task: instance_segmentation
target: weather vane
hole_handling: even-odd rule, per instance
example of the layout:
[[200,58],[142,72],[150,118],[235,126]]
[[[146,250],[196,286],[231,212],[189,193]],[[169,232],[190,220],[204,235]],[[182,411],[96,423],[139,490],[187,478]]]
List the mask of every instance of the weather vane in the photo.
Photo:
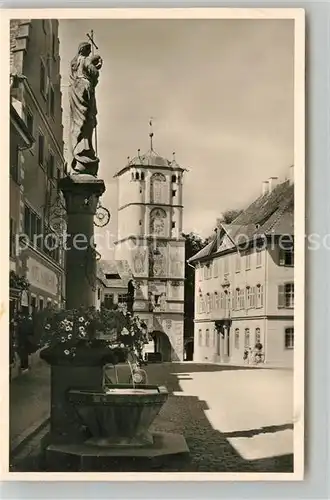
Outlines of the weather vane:
[[154,135],[153,130],[152,126],[153,128],[153,119],[155,118],[151,117],[149,121],[150,130],[149,134],[150,140],[150,147],[152,152],[153,150],[153,137]]

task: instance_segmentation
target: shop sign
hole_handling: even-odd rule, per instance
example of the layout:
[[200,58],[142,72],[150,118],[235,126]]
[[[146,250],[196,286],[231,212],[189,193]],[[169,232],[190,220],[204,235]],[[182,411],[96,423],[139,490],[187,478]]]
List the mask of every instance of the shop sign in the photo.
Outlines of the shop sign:
[[36,287],[48,293],[53,295],[57,295],[58,291],[58,278],[55,272],[51,270],[34,259],[29,256],[27,263],[28,270],[27,273],[27,278],[30,283],[31,287]]

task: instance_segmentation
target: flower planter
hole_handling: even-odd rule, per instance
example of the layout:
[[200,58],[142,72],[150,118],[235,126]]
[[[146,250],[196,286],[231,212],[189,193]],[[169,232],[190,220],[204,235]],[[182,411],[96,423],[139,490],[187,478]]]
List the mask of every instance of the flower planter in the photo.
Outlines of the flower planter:
[[40,358],[52,365],[65,365],[85,367],[102,366],[106,364],[115,364],[127,360],[127,352],[123,349],[120,348],[114,349],[109,348],[103,340],[95,340],[90,346],[87,342],[77,345],[76,347],[74,356],[66,354],[68,351],[65,344],[43,348],[40,353]]

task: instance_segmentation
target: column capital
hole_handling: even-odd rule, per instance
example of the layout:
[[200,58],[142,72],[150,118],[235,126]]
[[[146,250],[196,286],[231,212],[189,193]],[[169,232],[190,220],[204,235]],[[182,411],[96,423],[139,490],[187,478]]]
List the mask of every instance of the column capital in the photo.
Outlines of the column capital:
[[64,195],[68,215],[73,214],[84,214],[95,215],[99,197],[105,192],[105,184],[102,179],[98,179],[91,175],[85,174],[73,174],[64,178],[59,181],[59,187]]

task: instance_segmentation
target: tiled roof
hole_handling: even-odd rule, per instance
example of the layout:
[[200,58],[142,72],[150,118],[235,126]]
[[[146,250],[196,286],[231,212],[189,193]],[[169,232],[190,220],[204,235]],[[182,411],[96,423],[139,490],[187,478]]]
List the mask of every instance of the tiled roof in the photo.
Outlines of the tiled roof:
[[[112,287],[126,288],[128,285],[128,283],[133,276],[127,261],[125,260],[101,260],[97,262],[97,276],[104,285],[109,288]],[[110,279],[106,279],[106,275],[111,275]]]
[[[270,235],[294,235],[294,185],[289,181],[285,181],[274,188],[271,193],[267,193],[259,197],[230,224],[220,224],[224,231],[236,245],[240,243],[245,243],[247,239],[251,240],[257,236]],[[189,260],[191,262],[206,258],[215,252],[215,236],[213,240]]]
[[171,166],[171,162],[165,158],[161,156],[153,150],[151,149],[146,153],[135,157],[129,161],[129,165],[133,166],[150,166],[165,167],[169,167]]
[[188,258],[189,263],[191,260],[198,260],[208,256],[212,253],[212,250],[215,243],[215,236],[210,243],[209,243],[199,251],[199,252],[189,259]]

